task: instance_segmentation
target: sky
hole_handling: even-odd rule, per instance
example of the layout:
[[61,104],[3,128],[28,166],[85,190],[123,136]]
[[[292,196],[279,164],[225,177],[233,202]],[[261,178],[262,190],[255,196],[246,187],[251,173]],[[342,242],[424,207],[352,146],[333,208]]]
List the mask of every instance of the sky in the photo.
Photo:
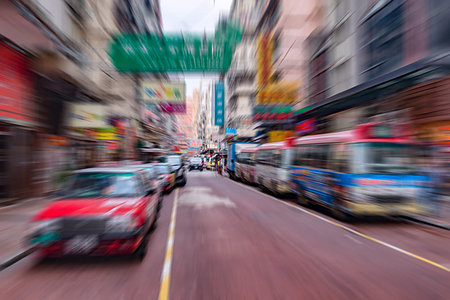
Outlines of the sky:
[[[160,0],[163,28],[164,32],[182,32],[213,33],[220,15],[228,15],[233,0]],[[199,88],[202,80],[206,81],[218,79],[218,75],[210,75],[194,74],[184,76],[179,74],[170,76],[173,78],[186,79],[186,97],[191,97],[193,89]]]

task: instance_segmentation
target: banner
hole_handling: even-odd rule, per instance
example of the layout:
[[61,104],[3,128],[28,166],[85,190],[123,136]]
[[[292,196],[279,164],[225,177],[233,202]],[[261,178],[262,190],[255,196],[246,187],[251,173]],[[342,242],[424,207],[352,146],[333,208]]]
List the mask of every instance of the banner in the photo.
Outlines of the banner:
[[69,108],[68,127],[79,128],[104,128],[110,126],[107,122],[106,117],[105,105],[97,104],[88,104],[84,103],[82,104],[74,103],[70,103]]
[[161,112],[166,113],[183,113],[186,111],[185,94],[185,82],[165,82],[147,81],[143,81],[140,88],[140,94],[143,100],[146,104],[154,105],[158,106]]
[[214,92],[214,100],[215,98],[214,107],[214,125],[219,126],[224,126],[224,86],[223,82],[217,82],[215,83]]

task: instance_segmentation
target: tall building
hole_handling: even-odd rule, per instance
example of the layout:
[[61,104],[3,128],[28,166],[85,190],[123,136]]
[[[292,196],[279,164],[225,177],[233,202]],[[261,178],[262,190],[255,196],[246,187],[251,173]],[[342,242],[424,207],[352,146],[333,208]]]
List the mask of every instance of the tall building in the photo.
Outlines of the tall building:
[[336,131],[350,128],[360,123],[372,121],[405,123],[409,125],[413,134],[425,144],[445,148],[449,141],[448,132],[450,121],[448,96],[450,91],[448,87],[450,76],[450,45],[445,33],[450,28],[448,14],[450,7],[449,1],[407,0],[378,1],[370,0],[361,1],[351,0],[331,1],[324,1],[323,26],[309,38],[310,46],[309,100],[308,107],[297,119],[298,123],[307,119],[316,119],[320,131]]

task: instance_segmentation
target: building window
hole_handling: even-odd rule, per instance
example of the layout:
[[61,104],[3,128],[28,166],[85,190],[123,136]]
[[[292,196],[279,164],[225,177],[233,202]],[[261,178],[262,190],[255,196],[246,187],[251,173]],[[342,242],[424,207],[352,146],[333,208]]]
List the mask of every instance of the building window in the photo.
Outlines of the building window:
[[366,19],[363,25],[363,42],[362,49],[365,59],[363,72],[367,79],[376,77],[386,73],[398,67],[402,62],[404,55],[403,33],[404,15],[403,5],[401,0],[393,0],[387,5]]

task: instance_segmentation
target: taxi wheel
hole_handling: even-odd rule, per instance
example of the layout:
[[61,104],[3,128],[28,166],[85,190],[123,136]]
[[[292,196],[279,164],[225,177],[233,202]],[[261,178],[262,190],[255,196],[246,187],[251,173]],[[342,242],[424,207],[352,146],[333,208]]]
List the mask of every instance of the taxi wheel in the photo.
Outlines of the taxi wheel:
[[147,249],[148,241],[148,234],[145,234],[145,235],[141,243],[135,252],[134,255],[138,260],[142,261],[145,257],[147,253],[148,247]]

